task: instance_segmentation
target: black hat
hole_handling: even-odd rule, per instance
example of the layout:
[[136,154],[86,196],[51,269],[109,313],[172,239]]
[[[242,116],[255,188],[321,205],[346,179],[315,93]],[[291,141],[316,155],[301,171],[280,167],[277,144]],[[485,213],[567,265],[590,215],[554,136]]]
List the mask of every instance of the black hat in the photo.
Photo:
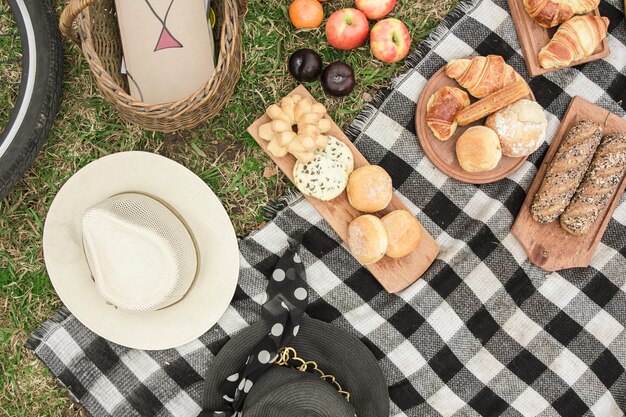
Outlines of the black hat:
[[267,290],[268,299],[263,306],[263,320],[243,330],[226,343],[208,367],[205,380],[202,417],[238,416],[251,417],[303,417],[307,416],[332,417],[385,417],[389,415],[389,399],[385,379],[375,357],[359,339],[330,324],[303,316],[308,300],[308,292],[305,279],[305,269],[296,251],[297,242],[290,242],[290,247],[281,258],[270,278]]
[[[334,376],[337,385],[322,379],[319,373],[303,372],[288,366],[274,365],[251,386],[242,410],[244,417],[297,417],[301,416],[346,417],[380,417],[389,415],[389,399],[385,379],[375,357],[360,340],[334,326],[312,318],[302,317],[298,335],[292,339],[289,345],[302,360],[314,362],[322,373]],[[220,393],[220,384],[230,376],[236,374],[250,353],[250,347],[256,345],[270,330],[270,323],[258,322],[239,333],[222,348],[207,370],[204,397],[205,408],[211,410],[221,410],[229,404]],[[339,390],[349,393],[349,401]]]

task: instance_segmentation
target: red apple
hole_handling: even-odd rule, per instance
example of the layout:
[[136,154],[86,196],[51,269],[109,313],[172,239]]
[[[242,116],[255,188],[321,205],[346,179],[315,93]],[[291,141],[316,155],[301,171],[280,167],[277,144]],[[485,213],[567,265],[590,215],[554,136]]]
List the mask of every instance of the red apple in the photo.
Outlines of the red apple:
[[325,27],[325,31],[327,39],[330,45],[335,48],[345,50],[349,50],[354,49],[362,45],[367,38],[369,29],[369,24],[366,16],[359,10],[352,8],[347,8],[336,11],[332,14],[328,20]]
[[397,62],[405,58],[409,51],[411,42],[410,35],[404,23],[398,19],[392,18],[387,18],[376,23],[372,29],[370,35],[370,45],[373,55],[378,59],[384,62]]
[[388,14],[393,8],[395,6],[396,0],[355,0],[356,8],[364,13],[368,19],[373,20],[377,20],[382,18]]

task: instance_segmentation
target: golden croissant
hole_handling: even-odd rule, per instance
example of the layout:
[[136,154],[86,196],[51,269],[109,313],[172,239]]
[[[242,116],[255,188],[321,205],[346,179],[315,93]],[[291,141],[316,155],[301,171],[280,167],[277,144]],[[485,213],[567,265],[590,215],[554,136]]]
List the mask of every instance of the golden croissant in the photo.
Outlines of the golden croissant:
[[585,57],[592,55],[597,47],[607,35],[609,19],[605,17],[591,16],[575,16],[561,25],[549,43],[540,51],[538,56],[540,65],[544,68],[549,68],[566,66]]
[[540,25],[547,28],[556,26],[566,21],[575,15],[580,15],[588,13],[592,11],[598,7],[600,0],[523,0],[524,6],[529,15]]
[[523,80],[521,76],[498,55],[489,55],[486,57],[480,56],[476,56],[466,59],[458,59],[452,60],[447,64],[445,72],[447,76],[456,80],[462,87],[466,88],[471,95],[477,98],[482,98],[515,82]]

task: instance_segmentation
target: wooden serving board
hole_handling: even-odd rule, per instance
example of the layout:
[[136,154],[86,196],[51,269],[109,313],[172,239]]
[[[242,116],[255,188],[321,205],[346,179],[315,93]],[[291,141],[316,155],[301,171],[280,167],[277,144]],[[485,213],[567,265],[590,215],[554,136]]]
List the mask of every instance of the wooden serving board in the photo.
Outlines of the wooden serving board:
[[[365,266],[387,291],[391,293],[397,292],[409,286],[422,276],[432,263],[439,252],[439,245],[421,224],[421,240],[417,249],[405,257],[394,259],[386,256],[377,263]],[[327,202],[306,196],[307,200],[311,203],[345,243],[347,237],[348,226],[353,219],[363,214],[349,204],[346,193],[344,191],[339,197]],[[268,115],[264,115],[249,126],[248,131],[257,142],[289,179],[293,182],[293,169],[296,159],[290,154],[283,157],[276,157],[267,151],[268,142],[260,138],[258,134],[259,126],[270,121]],[[350,149],[354,157],[354,165],[355,169],[369,164],[365,158],[345,135],[341,129],[331,120],[331,126],[330,135],[334,136],[345,143]],[[395,192],[387,209],[375,214],[380,216],[397,209],[407,209]],[[313,98],[304,86],[300,85],[289,94]]]
[[[520,157],[514,158],[503,155],[497,166],[492,170],[484,172],[468,172],[462,169],[456,155],[456,141],[469,127],[484,125],[486,117],[466,126],[458,126],[454,134],[447,141],[438,140],[426,123],[427,104],[430,98],[436,91],[445,86],[451,86],[463,89],[457,82],[446,75],[444,66],[432,75],[422,90],[417,103],[415,121],[418,139],[426,156],[437,168],[450,177],[464,183],[477,184],[491,183],[503,179],[520,168],[528,157]],[[527,98],[535,101],[532,91]],[[468,93],[473,102],[477,101]]]
[[[525,59],[527,69],[531,77],[537,76],[565,68],[571,67],[603,58],[609,55],[610,51],[606,37],[596,49],[593,54],[580,60],[574,62],[567,66],[545,69],[539,65],[538,54],[541,49],[549,43],[558,27],[550,28],[545,28],[536,23],[532,17],[526,11],[523,4],[523,0],[508,0],[510,11],[518,37],[521,49]],[[599,10],[595,9],[590,15],[600,16]]]
[[600,214],[587,235],[577,236],[570,234],[561,228],[558,220],[547,224],[540,224],[533,219],[530,210],[533,199],[542,182],[544,176],[549,165],[557,151],[562,139],[577,122],[584,119],[590,120],[600,123],[603,127],[603,135],[619,132],[626,133],[626,121],[602,108],[576,95],[571,102],[569,107],[537,173],[529,189],[520,211],[512,227],[512,233],[519,240],[531,262],[547,271],[555,271],[567,268],[588,266],[601,238],[626,186],[626,175],[622,180],[618,188],[605,208]]

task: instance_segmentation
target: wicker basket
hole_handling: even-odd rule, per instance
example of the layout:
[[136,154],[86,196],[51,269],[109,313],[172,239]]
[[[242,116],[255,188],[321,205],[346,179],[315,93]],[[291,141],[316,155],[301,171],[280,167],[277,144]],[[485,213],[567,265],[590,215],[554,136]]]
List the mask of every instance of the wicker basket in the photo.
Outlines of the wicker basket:
[[[71,0],[60,17],[60,28],[63,34],[81,47],[97,85],[106,101],[119,111],[123,119],[149,130],[168,132],[195,127],[220,111],[232,94],[240,75],[242,57],[241,52],[241,32],[240,19],[246,8],[245,2],[240,3],[236,0],[216,0],[212,3],[216,16],[216,51],[219,50],[218,60],[213,74],[202,87],[189,96],[175,102],[162,104],[146,104],[129,95],[126,77],[120,74],[122,51],[120,36],[115,11],[114,0]],[[74,32],[73,25],[77,22],[78,34]]]

